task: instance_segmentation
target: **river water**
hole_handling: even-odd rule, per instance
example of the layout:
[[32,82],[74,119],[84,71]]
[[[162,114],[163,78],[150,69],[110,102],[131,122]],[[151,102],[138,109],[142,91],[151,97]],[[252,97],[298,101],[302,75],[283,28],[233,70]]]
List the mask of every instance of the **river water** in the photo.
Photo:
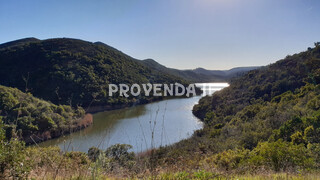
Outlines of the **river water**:
[[192,109],[195,104],[197,104],[200,98],[205,95],[211,94],[229,85],[226,83],[197,83],[196,86],[201,88],[205,91],[202,96],[198,96],[187,98],[170,99],[143,105],[128,108],[97,113],[93,115],[94,121],[93,125],[83,130],[38,144],[43,147],[48,146],[58,146],[64,151],[77,151],[88,152],[88,149],[93,146],[97,147],[101,149],[105,149],[110,146],[119,143],[133,145],[133,152],[142,152],[151,148],[169,145],[191,136],[195,130],[202,129],[203,123],[192,114]]

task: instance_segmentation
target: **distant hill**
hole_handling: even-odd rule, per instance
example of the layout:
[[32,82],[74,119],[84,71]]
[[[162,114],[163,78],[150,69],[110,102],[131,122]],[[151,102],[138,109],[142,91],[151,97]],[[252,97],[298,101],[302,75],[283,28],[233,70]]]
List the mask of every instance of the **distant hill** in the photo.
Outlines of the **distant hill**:
[[219,81],[223,79],[222,77],[213,76],[201,74],[196,73],[191,70],[181,70],[170,68],[168,68],[160,64],[154,60],[150,59],[147,59],[139,62],[141,63],[156,71],[163,72],[161,73],[169,74],[182,78],[191,82],[209,82],[214,80],[215,81]]
[[198,74],[202,74],[210,76],[216,76],[221,77],[227,80],[228,80],[234,77],[242,75],[247,72],[253,70],[260,68],[260,66],[253,66],[249,67],[239,67],[233,68],[229,70],[207,70],[203,68],[197,68],[191,71],[198,73]]
[[192,70],[181,70],[170,68],[168,68],[160,64],[154,60],[152,59],[147,59],[142,61],[142,63],[153,69],[164,73],[171,74],[178,77],[188,80],[192,82],[200,83],[203,82],[222,82],[229,81],[231,78],[242,75],[247,72],[253,70],[260,68],[259,66],[245,67],[241,67],[233,68],[229,70],[207,70],[203,68],[199,68]]

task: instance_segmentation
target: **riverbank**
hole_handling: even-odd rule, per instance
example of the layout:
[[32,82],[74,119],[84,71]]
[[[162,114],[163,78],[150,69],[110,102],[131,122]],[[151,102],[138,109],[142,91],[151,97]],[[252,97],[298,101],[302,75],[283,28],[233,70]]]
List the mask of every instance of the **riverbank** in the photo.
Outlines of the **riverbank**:
[[67,129],[58,131],[54,130],[49,130],[41,133],[33,134],[32,135],[27,137],[23,137],[24,142],[28,145],[32,145],[33,144],[42,142],[53,139],[58,138],[64,135],[66,135],[79,131],[92,125],[93,123],[93,115],[89,113],[87,113],[84,117],[79,120],[77,120],[75,124],[71,124]]
[[[191,112],[193,105],[197,103],[200,98],[200,96],[189,98],[179,98],[171,99],[120,109],[101,112],[94,114],[94,124],[91,126],[82,130],[60,138],[51,140],[40,144],[41,147],[58,146],[64,151],[70,151],[71,149],[87,153],[89,148],[93,146],[105,149],[111,145],[119,143],[122,144],[129,144],[133,145],[132,151],[137,152],[137,153],[151,148],[151,146],[156,147],[169,145],[190,137],[194,131],[202,128],[202,122],[197,119]],[[65,145],[70,143],[70,148],[67,150]]]
[[[143,105],[161,101],[165,100],[174,99],[187,98],[196,97],[194,96],[192,96],[188,97],[184,95],[185,96],[155,96],[151,98],[145,99],[137,99],[133,102],[132,102],[125,104],[108,105],[90,106],[86,108],[86,112],[89,113],[93,114],[105,111],[117,110],[119,109],[128,108],[139,105]],[[198,87],[196,87],[196,88],[196,96],[199,96],[204,92]]]
[[23,138],[27,145],[31,145],[37,143],[44,142],[49,140],[53,140],[65,135],[69,135],[72,134],[89,127],[92,125],[94,120],[93,115],[99,113],[116,110],[126,109],[149,104],[166,100],[172,99],[176,99],[189,98],[184,96],[182,97],[159,97],[153,98],[149,101],[142,101],[134,103],[119,105],[108,105],[94,106],[87,108],[85,117],[82,118],[77,124],[71,125],[72,126],[67,129],[62,131],[46,131],[41,133],[35,134],[31,136]]

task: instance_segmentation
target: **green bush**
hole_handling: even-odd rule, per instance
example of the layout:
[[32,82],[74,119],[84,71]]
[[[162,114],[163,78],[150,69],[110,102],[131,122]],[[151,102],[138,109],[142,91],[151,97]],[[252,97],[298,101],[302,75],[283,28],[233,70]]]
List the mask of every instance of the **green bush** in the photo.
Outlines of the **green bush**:
[[232,170],[240,167],[244,165],[249,158],[249,153],[250,151],[246,149],[238,149],[234,150],[229,150],[218,153],[206,159],[205,162],[210,165],[213,165],[213,167],[219,169],[229,171],[227,170]]
[[22,179],[27,178],[31,169],[30,164],[30,160],[28,160],[26,155],[25,152],[25,147],[24,143],[19,141],[16,139],[12,139],[9,141],[6,140],[1,119],[3,118],[0,118],[0,178],[2,179],[10,177],[10,178],[17,179],[15,178]]
[[314,166],[314,160],[311,155],[307,148],[302,144],[297,145],[292,143],[286,142],[281,139],[275,142],[264,142],[259,144],[251,153],[251,157],[248,161],[252,163],[251,165],[258,166],[271,167],[273,171],[278,171],[282,170],[285,171],[291,168],[301,168],[305,169],[310,168]]
[[129,148],[130,150],[132,147],[131,145],[125,144],[117,144],[110,146],[105,152],[106,157],[108,157],[111,161],[111,162],[119,165],[125,167],[132,168],[134,164],[135,154],[134,152],[129,152]]
[[306,142],[305,137],[304,137],[302,132],[300,131],[295,132],[294,134],[292,134],[290,138],[291,138],[292,143],[297,144],[306,144]]
[[89,148],[88,152],[88,156],[91,161],[95,162],[98,158],[100,155],[101,153],[102,155],[103,151],[95,147],[90,147],[92,148]]

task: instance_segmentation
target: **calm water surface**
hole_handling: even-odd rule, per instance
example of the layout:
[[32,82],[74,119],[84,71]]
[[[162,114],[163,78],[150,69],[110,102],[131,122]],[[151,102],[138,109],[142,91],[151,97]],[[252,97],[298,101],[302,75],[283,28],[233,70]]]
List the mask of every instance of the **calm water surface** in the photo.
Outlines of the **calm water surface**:
[[[192,113],[192,109],[195,104],[197,104],[201,96],[188,98],[172,99],[118,110],[107,111],[94,114],[94,122],[92,126],[78,132],[55,139],[40,143],[40,146],[50,146],[54,145],[58,146],[65,151],[78,151],[87,152],[90,147],[94,146],[101,149],[105,149],[110,146],[118,143],[129,144],[133,145],[133,151],[137,152],[141,152],[154,147],[169,145],[191,136],[195,130],[201,129],[203,125]],[[227,86],[227,83],[197,83],[196,85],[204,90],[205,94],[210,94]]]

